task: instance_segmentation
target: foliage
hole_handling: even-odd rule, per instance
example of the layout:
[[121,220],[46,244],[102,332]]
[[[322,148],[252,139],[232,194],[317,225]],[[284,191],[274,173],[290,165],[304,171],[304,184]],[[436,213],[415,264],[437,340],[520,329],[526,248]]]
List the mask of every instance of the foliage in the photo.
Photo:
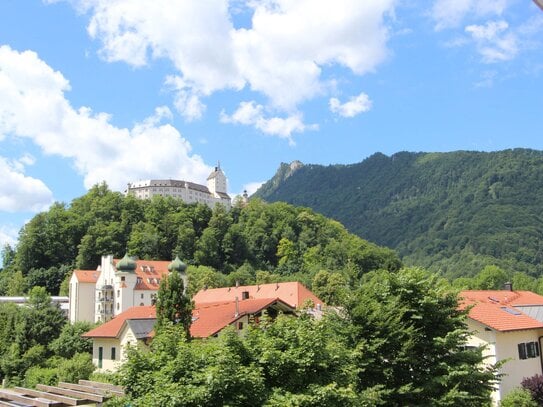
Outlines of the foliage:
[[382,271],[369,274],[365,282],[352,298],[347,308],[352,324],[352,339],[351,346],[359,352],[357,359],[358,372],[361,389],[383,386],[385,405],[395,406],[408,405],[450,405],[479,406],[487,402],[497,373],[495,369],[486,370],[480,367],[482,359],[481,349],[467,349],[463,347],[468,335],[463,312],[458,310],[456,295],[448,289],[448,284],[433,275],[419,269],[404,269],[397,273]]
[[539,405],[543,405],[543,375],[537,374],[531,377],[524,378],[521,383],[521,387],[529,391],[533,399]]
[[334,274],[335,279],[344,279],[350,287],[365,272],[381,268],[396,270],[402,266],[397,255],[391,250],[379,247],[350,234],[343,226],[320,215],[307,208],[297,208],[284,203],[267,204],[258,200],[234,207],[228,211],[219,204],[213,210],[203,204],[187,204],[171,197],[156,196],[149,200],[141,200],[110,191],[105,183],[91,188],[86,195],[73,200],[69,205],[59,203],[32,218],[21,231],[18,246],[14,249],[6,247],[6,264],[0,275],[1,291],[7,287],[10,294],[23,294],[29,287],[44,286],[50,294],[66,293],[67,282],[66,275],[74,266],[80,269],[95,269],[104,253],[120,258],[127,250],[143,259],[169,260],[180,254],[189,267],[188,272],[193,274],[187,293],[192,294],[205,286],[212,287],[234,284],[236,280],[244,283],[297,278],[310,286],[315,275],[322,269]]
[[345,292],[344,311],[327,313],[317,320],[302,312],[298,317],[279,315],[274,321],[265,314],[241,335],[230,329],[223,330],[218,338],[187,342],[180,326],[167,325],[158,331],[150,350],[133,348],[129,351],[128,360],[121,368],[120,381],[125,387],[131,403],[136,406],[248,406],[257,405],[280,406],[457,406],[474,406],[489,405],[492,386],[498,376],[497,368],[483,368],[481,349],[469,349],[463,346],[468,335],[463,312],[457,310],[457,298],[444,281],[418,269],[403,269],[397,272],[377,271],[366,274],[363,283],[356,292]]
[[340,221],[352,232],[378,244],[393,248],[399,252],[407,264],[422,266],[450,277],[471,276],[487,265],[496,265],[505,270],[519,271],[536,276],[543,274],[543,254],[540,243],[543,236],[543,221],[540,215],[543,208],[543,185],[539,182],[543,175],[543,151],[515,149],[496,152],[481,152],[459,151],[447,153],[416,153],[402,152],[389,156],[377,153],[357,164],[324,166],[298,164],[291,168],[286,164],[282,164],[276,175],[259,189],[254,196],[273,202],[281,201],[312,208],[316,211]]
[[499,407],[537,407],[540,405],[533,399],[531,394],[528,390],[521,388],[517,388],[508,393],[500,402]]
[[87,353],[77,353],[70,359],[66,359],[61,362],[58,367],[58,377],[59,381],[77,383],[81,379],[87,380],[95,369],[95,367],[92,362],[91,354]]
[[169,324],[180,325],[183,329],[185,337],[190,339],[190,327],[192,320],[192,310],[193,306],[191,300],[184,292],[184,287],[183,280],[179,272],[174,271],[168,275],[163,277],[158,290],[156,301],[157,330]]
[[88,353],[92,352],[92,340],[80,336],[93,328],[96,324],[84,321],[79,321],[72,324],[68,323],[64,325],[58,337],[49,344],[49,349],[56,355],[66,358],[72,358],[77,353]]

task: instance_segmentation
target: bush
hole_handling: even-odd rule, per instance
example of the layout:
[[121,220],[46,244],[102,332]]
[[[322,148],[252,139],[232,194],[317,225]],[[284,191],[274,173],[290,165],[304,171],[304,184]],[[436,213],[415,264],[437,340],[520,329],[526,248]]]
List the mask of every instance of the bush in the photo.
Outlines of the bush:
[[537,374],[531,377],[524,378],[521,383],[521,387],[529,391],[531,395],[533,400],[539,405],[543,405],[543,375]]
[[59,381],[76,383],[81,379],[87,380],[95,369],[90,355],[85,353],[78,353],[71,359],[67,359],[60,364],[58,370],[58,375]]
[[505,396],[500,403],[500,407],[538,407],[538,402],[534,401],[529,390],[522,388],[517,388],[512,391]]
[[36,366],[29,368],[26,372],[24,381],[25,387],[35,388],[37,384],[54,385],[58,384],[58,369],[49,367],[40,367]]

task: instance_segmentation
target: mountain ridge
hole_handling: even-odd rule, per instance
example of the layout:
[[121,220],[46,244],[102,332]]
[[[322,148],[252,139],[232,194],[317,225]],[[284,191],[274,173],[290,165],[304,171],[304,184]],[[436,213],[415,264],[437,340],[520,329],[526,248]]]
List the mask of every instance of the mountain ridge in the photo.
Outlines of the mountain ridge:
[[311,208],[344,224],[349,231],[371,241],[396,249],[408,264],[419,265],[455,277],[474,274],[486,265],[493,264],[515,271],[522,271],[532,275],[542,275],[543,245],[543,221],[540,215],[543,211],[543,151],[517,148],[493,152],[466,151],[442,152],[399,152],[389,156],[377,152],[359,163],[328,166],[305,164],[285,178],[275,177],[273,188],[266,182],[254,195],[270,202],[282,201]]

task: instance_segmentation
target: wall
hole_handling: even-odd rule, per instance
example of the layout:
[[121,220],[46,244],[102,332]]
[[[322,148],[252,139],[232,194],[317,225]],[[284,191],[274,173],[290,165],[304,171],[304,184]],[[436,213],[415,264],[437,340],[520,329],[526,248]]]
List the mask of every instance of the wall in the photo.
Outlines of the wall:
[[[117,370],[121,362],[121,341],[116,338],[93,338],[93,362],[96,367],[98,372],[113,371]],[[103,349],[102,367],[99,369],[99,347],[102,347]],[[113,346],[116,350],[116,360],[111,360],[111,352]]]

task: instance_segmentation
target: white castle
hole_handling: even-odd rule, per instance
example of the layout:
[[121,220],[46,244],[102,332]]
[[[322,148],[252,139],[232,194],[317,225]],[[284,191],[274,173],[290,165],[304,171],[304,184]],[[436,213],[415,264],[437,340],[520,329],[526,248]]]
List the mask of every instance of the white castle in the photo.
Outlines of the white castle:
[[180,199],[187,203],[202,203],[206,204],[212,208],[218,203],[222,204],[229,210],[231,206],[231,199],[227,192],[227,180],[225,175],[221,169],[219,163],[207,178],[207,186],[187,181],[170,179],[166,180],[145,180],[129,183],[126,192],[127,195],[132,195],[140,199],[149,199],[156,195],[165,196],[169,196]]

